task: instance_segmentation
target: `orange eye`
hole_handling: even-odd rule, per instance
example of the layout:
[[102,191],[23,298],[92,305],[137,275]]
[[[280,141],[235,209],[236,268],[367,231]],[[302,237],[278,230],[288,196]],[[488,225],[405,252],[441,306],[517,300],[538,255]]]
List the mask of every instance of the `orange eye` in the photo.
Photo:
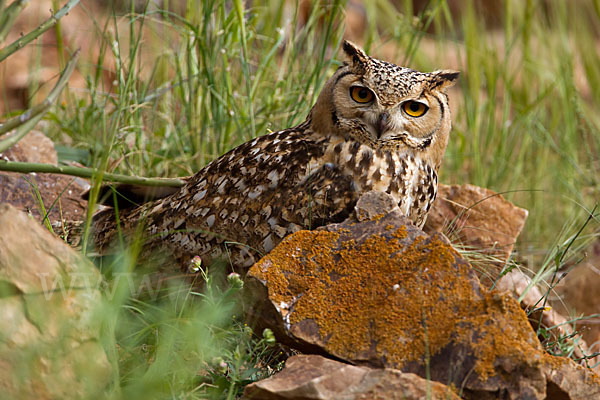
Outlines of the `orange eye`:
[[402,104],[402,107],[405,113],[412,117],[419,117],[425,114],[428,110],[428,106],[422,103],[415,101],[410,100]]
[[374,95],[372,91],[364,87],[358,86],[352,86],[350,89],[350,94],[352,99],[357,102],[360,103],[368,103],[374,100]]

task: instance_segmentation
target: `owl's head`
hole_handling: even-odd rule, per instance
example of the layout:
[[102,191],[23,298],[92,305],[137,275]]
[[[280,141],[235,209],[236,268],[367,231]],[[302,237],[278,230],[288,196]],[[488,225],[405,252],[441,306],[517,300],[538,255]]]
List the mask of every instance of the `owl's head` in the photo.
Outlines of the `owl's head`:
[[364,51],[349,41],[345,41],[342,47],[347,59],[326,84],[317,101],[311,115],[314,131],[327,135],[335,134],[352,138],[376,148],[387,148],[424,150],[432,146],[445,148],[451,124],[450,113],[447,96],[445,91],[455,83],[459,75],[457,71],[445,70],[423,73],[369,57]]

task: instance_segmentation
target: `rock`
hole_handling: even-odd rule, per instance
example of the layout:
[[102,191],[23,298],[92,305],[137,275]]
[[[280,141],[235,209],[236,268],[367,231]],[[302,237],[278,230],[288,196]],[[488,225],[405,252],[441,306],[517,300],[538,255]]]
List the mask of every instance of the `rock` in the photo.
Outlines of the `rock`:
[[552,361],[545,369],[545,375],[547,380],[546,395],[546,400],[587,400],[600,398],[600,377],[589,369],[583,367],[575,364],[572,360],[563,358],[554,357]]
[[359,222],[366,221],[373,219],[384,214],[395,210],[399,210],[398,206],[392,197],[386,193],[375,191],[370,191],[361,196],[357,202],[354,211],[355,217]]
[[497,281],[496,288],[501,291],[508,291],[516,299],[522,298],[519,305],[527,314],[532,329],[537,332],[540,327],[544,328],[547,337],[539,336],[541,343],[555,343],[552,350],[558,353],[562,352],[566,344],[572,352],[572,358],[579,360],[580,365],[587,366],[596,365],[594,369],[596,373],[600,372],[600,356],[590,357],[596,351],[590,347],[580,333],[574,331],[572,324],[550,304],[556,303],[550,301],[551,295],[546,295],[547,301],[540,300],[545,296],[537,285],[532,284],[531,279],[519,270],[512,270]]
[[[583,371],[564,366],[568,361],[545,354],[521,307],[509,294],[488,290],[481,286],[473,269],[439,233],[430,236],[417,229],[395,210],[366,222],[347,221],[315,231],[300,231],[288,237],[249,271],[245,285],[246,294],[256,301],[247,308],[250,316],[259,326],[272,328],[279,341],[305,353],[323,354],[357,365],[396,369],[460,388],[464,397],[472,399],[499,398],[545,399],[550,377],[566,368],[584,383],[581,392],[592,393],[600,388],[599,381],[582,377]],[[563,381],[556,386],[570,394]]]
[[100,326],[94,312],[101,299],[99,288],[100,276],[96,267],[54,236],[25,214],[6,204],[0,204],[0,311],[3,321],[0,325],[0,386],[3,398],[36,399],[76,399],[102,396],[111,379],[111,367],[99,339]]
[[245,389],[243,399],[280,400],[325,400],[396,399],[400,400],[435,399],[445,400],[460,399],[449,387],[437,382],[428,381],[412,373],[405,373],[392,369],[376,369],[350,365],[315,355],[297,355],[288,359],[283,370],[270,378],[248,385]]
[[57,165],[58,159],[53,142],[41,132],[37,131],[32,131],[26,135],[16,144],[8,149],[3,154],[7,160],[22,162],[43,163]]
[[596,316],[592,318],[585,318],[577,321],[577,329],[590,346],[590,353],[600,352],[600,312],[600,272],[600,242],[596,242],[586,252],[587,257],[579,264],[568,268],[568,272],[553,290],[551,300],[552,307],[559,310],[565,315],[580,316]]
[[[46,211],[51,210],[48,217],[51,223],[56,225],[64,220],[71,221],[76,221],[84,219],[88,204],[80,198],[89,186],[83,179],[53,174],[23,174],[0,171],[0,203],[9,203],[21,210],[32,214],[38,221],[42,221],[42,214],[39,201],[32,186],[29,182],[35,184],[43,201]],[[39,131],[33,131],[28,134],[16,144],[0,155],[0,159],[13,161],[57,164],[57,155],[51,140]]]
[[460,243],[468,248],[474,249],[497,259],[497,264],[503,264],[509,258],[516,240],[524,225],[528,214],[527,210],[517,207],[498,194],[490,190],[467,184],[450,186],[439,184],[438,193],[423,229],[427,233],[442,232],[455,244]]

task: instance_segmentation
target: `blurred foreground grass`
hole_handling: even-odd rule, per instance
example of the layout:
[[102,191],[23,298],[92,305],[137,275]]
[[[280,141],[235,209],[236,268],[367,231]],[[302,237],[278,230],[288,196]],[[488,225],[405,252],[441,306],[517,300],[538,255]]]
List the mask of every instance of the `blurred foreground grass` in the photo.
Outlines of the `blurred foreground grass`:
[[[119,2],[116,12],[109,4],[100,15],[89,1],[78,6],[86,10],[98,50],[93,58],[79,63],[86,89],[65,92],[61,104],[48,116],[47,132],[62,146],[61,160],[76,160],[102,170],[146,176],[178,176],[191,174],[229,149],[257,135],[291,126],[304,120],[321,87],[339,63],[336,52],[344,34],[363,45],[371,55],[420,70],[454,68],[463,71],[460,85],[449,94],[455,123],[440,179],[443,183],[470,183],[494,189],[531,213],[517,247],[516,258],[548,280],[553,271],[581,258],[599,228],[594,216],[583,232],[577,234],[599,197],[600,141],[600,1],[504,1],[493,16],[485,12],[487,2],[453,2],[441,1],[304,2],[206,0],[202,1],[165,1],[161,9],[144,2]],[[112,349],[116,370],[113,397],[235,398],[244,384],[270,371],[261,357],[270,357],[266,339],[256,338],[237,319],[236,302],[232,294],[209,285],[206,293],[177,288],[159,300],[143,301],[125,290],[102,308],[100,317],[106,322],[106,349]],[[59,60],[75,50],[58,42],[55,48],[44,48],[43,52],[59,52]],[[124,257],[113,266],[131,272],[135,258]],[[107,273],[109,285],[120,285]]]

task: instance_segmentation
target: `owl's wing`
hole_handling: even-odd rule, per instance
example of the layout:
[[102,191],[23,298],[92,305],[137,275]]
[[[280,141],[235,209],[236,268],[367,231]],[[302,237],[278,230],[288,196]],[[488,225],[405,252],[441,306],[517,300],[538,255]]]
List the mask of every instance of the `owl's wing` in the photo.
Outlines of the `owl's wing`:
[[[260,197],[260,201],[248,204],[245,208],[237,210],[223,208],[220,213],[224,218],[210,218],[211,231],[221,233],[221,237],[212,233],[201,232],[195,238],[195,243],[212,244],[212,248],[204,247],[201,256],[206,252],[210,252],[213,256],[208,258],[209,262],[216,256],[226,255],[235,267],[249,267],[270,251],[288,235],[302,229],[315,229],[328,223],[341,222],[351,213],[358,198],[358,194],[352,177],[343,173],[337,166],[325,163],[302,179],[297,181],[291,176],[287,177],[293,184],[280,186],[278,190],[271,191]],[[222,220],[230,217],[228,226],[223,226]],[[217,250],[214,245],[221,246]]]
[[[200,256],[206,264],[221,256],[229,257],[232,263],[239,267],[248,267],[269,251],[287,235],[301,229],[312,229],[328,223],[341,221],[348,215],[356,200],[356,193],[351,176],[343,174],[338,167],[325,161],[324,151],[326,138],[311,135],[309,130],[300,127],[273,133],[243,144],[209,164],[188,181],[186,185],[174,194],[132,209],[122,210],[120,217],[121,231],[126,235],[145,224],[146,248],[169,248],[181,264],[186,264],[193,256]],[[104,211],[95,218],[95,243],[104,248],[119,236],[114,216]]]
[[295,189],[295,194],[290,196],[292,203],[300,205],[294,218],[304,229],[313,229],[331,223],[341,222],[350,215],[358,198],[357,188],[352,177],[341,170],[337,165],[326,163],[308,176],[305,181],[300,183]]

